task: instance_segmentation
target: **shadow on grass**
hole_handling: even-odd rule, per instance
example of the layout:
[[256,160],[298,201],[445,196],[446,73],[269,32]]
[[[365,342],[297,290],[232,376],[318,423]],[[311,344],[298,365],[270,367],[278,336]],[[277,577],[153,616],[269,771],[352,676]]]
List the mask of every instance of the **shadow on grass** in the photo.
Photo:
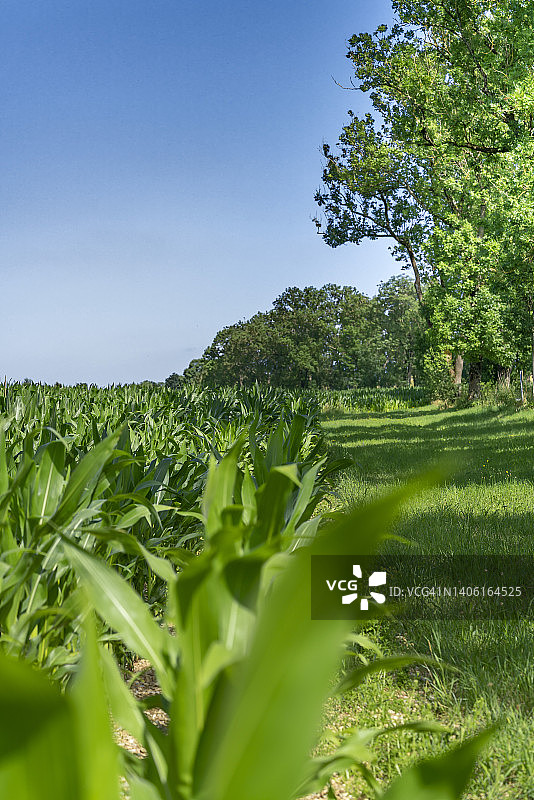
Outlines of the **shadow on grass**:
[[324,420],[331,421],[347,419],[354,420],[362,419],[366,420],[373,419],[407,419],[421,416],[432,416],[445,413],[444,411],[437,408],[432,408],[425,406],[426,407],[395,411],[387,411],[381,412],[366,410],[368,411],[355,411],[333,410],[326,412],[322,415]]
[[[424,472],[444,459],[452,466],[446,484],[425,492],[408,503],[392,532],[414,542],[413,548],[389,541],[386,552],[428,553],[533,554],[534,534],[532,510],[534,503],[534,413],[479,408],[450,411],[422,408],[407,411],[329,415],[324,423],[332,448],[354,458],[355,467],[340,479],[339,494],[346,502],[364,502],[394,483],[403,483],[411,474]],[[528,620],[421,620],[416,623],[394,619],[387,622],[393,651],[398,650],[398,636],[412,644],[415,651],[433,654],[460,669],[460,673],[435,672],[432,680],[437,692],[442,685],[443,702],[474,705],[481,696],[494,708],[515,708],[530,713],[534,706],[534,602]]]
[[[427,511],[421,507],[422,503],[415,501],[413,507],[408,506],[392,530],[395,535],[407,540],[409,544],[392,540],[386,540],[384,552],[420,555],[442,554],[521,555],[534,555],[534,538],[531,512],[527,510],[520,512],[510,512],[504,497],[490,496],[497,493],[489,492],[480,498],[476,507],[473,497],[460,498],[457,509],[445,509],[431,506]],[[467,581],[470,575],[461,576]],[[440,502],[446,502],[446,497]]]
[[459,486],[468,483],[511,479],[534,480],[534,418],[513,412],[496,412],[489,409],[470,409],[461,411],[424,411],[418,410],[380,414],[347,414],[334,420],[330,416],[324,423],[333,447],[354,458],[360,481],[373,483],[390,482],[405,479],[410,475],[427,469],[437,462],[446,460],[453,474],[451,482]]
[[[409,643],[410,651],[434,656],[442,662],[443,667],[432,667],[421,671],[429,673],[436,689],[441,691],[446,705],[455,700],[465,707],[474,706],[482,697],[496,717],[502,717],[503,709],[520,710],[529,717],[534,708],[534,623],[526,621],[488,620],[443,620],[436,622],[421,619],[417,624],[399,619],[390,619],[383,632],[392,650],[398,652],[398,639]],[[447,669],[447,665],[453,665],[460,673]]]
[[[517,578],[526,600],[519,615],[514,602],[495,595],[493,601],[498,604],[510,603],[508,619],[490,618],[477,619],[469,610],[470,603],[478,603],[472,598],[458,597],[451,602],[458,615],[458,619],[442,619],[439,613],[439,599],[429,598],[432,619],[407,620],[392,618],[386,624],[386,635],[392,651],[398,651],[398,637],[415,652],[430,654],[460,670],[458,674],[445,668],[430,668],[433,684],[443,692],[443,699],[447,704],[454,698],[467,707],[472,707],[482,697],[498,717],[504,709],[512,708],[531,715],[534,705],[534,593],[527,562],[524,563],[527,573]],[[489,505],[476,510],[468,504],[458,512],[435,509],[424,512],[417,508],[400,520],[394,529],[394,533],[413,542],[411,546],[392,540],[385,543],[384,552],[410,553],[416,561],[418,554],[448,553],[491,554],[523,556],[534,555],[534,540],[531,512],[510,513],[505,504],[493,511]],[[465,567],[454,574],[459,586],[472,586],[475,582],[470,560],[466,559]],[[499,585],[499,575],[491,574],[487,584]]]

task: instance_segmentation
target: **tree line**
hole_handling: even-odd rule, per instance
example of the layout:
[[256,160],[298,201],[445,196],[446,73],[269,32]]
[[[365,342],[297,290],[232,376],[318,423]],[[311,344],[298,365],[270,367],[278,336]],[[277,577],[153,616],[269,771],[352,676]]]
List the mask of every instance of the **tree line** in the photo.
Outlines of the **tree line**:
[[460,384],[464,359],[469,365],[469,394],[476,397],[485,365],[493,364],[500,379],[509,383],[511,368],[534,372],[534,79],[534,4],[526,0],[397,0],[392,3],[397,22],[390,28],[381,24],[374,33],[356,33],[349,41],[348,55],[354,70],[351,87],[368,95],[373,112],[360,117],[351,112],[335,147],[324,144],[325,165],[322,186],[315,196],[321,210],[315,224],[329,246],[380,238],[391,239],[394,256],[411,270],[436,370],[449,371],[452,383]]
[[271,310],[255,314],[253,318],[222,328],[200,358],[193,360],[184,372],[183,378],[173,374],[166,380],[169,385],[185,380],[207,385],[249,385],[256,383],[292,388],[381,386],[412,385],[420,379],[424,344],[425,324],[412,281],[404,276],[397,276],[381,284],[376,295],[370,298],[353,287],[329,284],[322,287],[288,288],[274,301]]

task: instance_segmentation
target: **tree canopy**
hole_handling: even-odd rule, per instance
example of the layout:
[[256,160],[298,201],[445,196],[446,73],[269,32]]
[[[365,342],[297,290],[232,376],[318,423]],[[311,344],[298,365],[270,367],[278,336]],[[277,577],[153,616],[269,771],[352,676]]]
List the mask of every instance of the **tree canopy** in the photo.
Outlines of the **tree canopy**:
[[251,318],[226,327],[219,331],[200,359],[195,359],[184,372],[184,378],[210,385],[249,384],[256,382],[285,387],[321,387],[342,388],[379,385],[390,386],[413,382],[417,378],[420,367],[425,326],[412,282],[404,276],[397,276],[380,285],[376,297],[370,298],[351,287],[328,284],[322,287],[288,288],[274,301],[271,310],[257,313]]
[[394,255],[413,272],[415,288],[429,331],[428,338],[438,352],[465,356],[476,370],[483,358],[505,367],[526,361],[526,348],[533,344],[533,280],[530,242],[534,234],[532,208],[534,193],[534,6],[525,0],[398,0],[392,4],[398,20],[390,29],[382,24],[375,32],[352,35],[347,55],[354,67],[353,89],[368,94],[374,112],[361,119],[351,112],[335,149],[324,145],[323,187],[315,194],[323,216],[315,221],[319,232],[329,246],[383,237],[391,238]]

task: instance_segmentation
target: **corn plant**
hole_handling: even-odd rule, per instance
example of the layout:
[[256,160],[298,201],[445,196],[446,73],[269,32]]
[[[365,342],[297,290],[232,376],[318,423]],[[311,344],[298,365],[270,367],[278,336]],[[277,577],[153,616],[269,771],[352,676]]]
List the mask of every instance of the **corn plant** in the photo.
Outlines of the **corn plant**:
[[[274,403],[285,399],[278,391],[263,403],[257,392],[219,398],[205,392],[193,395],[199,402],[193,411],[180,408],[171,421],[166,419],[168,392],[111,391],[118,403],[115,409],[104,395],[103,424],[98,424],[85,395],[101,398],[101,391],[67,391],[36,387],[9,387],[5,405],[12,415],[0,421],[0,648],[12,654],[19,654],[66,681],[79,655],[80,618],[77,608],[77,584],[62,544],[67,539],[107,561],[146,599],[154,614],[162,614],[168,586],[157,567],[162,556],[181,567],[185,549],[194,552],[203,546],[201,505],[210,457],[220,461],[237,440],[241,441],[239,479],[248,494],[261,487],[271,467],[291,464],[296,476],[291,491],[284,493],[284,517],[309,520],[318,502],[330,488],[330,476],[346,462],[326,462],[313,408],[307,415],[302,402],[282,403],[276,416]],[[309,490],[304,508],[297,484],[301,478]],[[55,397],[64,400],[44,425]],[[108,433],[108,424],[122,422],[122,427],[116,434]],[[167,441],[167,449],[153,443],[162,437]],[[146,400],[148,409],[142,414],[140,404]],[[219,425],[215,413],[224,419]]]
[[[125,775],[131,800],[288,800],[322,788],[336,771],[358,768],[383,800],[452,800],[464,793],[476,756],[490,735],[486,732],[433,760],[414,766],[382,793],[368,767],[373,739],[388,730],[354,730],[331,757],[311,758],[323,708],[354,623],[343,621],[313,621],[310,617],[310,555],[373,551],[403,493],[339,519],[310,535],[308,520],[302,521],[298,510],[306,507],[310,490],[287,465],[272,468],[261,488],[240,477],[239,460],[243,442],[238,441],[217,466],[213,459],[202,505],[205,547],[200,555],[184,554],[183,568],[177,572],[166,558],[153,563],[167,584],[167,604],[163,621],[155,620],[142,598],[111,565],[65,533],[60,533],[66,558],[80,579],[79,605],[86,618],[88,606],[134,650],[152,662],[162,693],[155,701],[171,714],[167,736],[144,717],[142,705],[130,694],[110,650],[97,643],[91,619],[85,622],[86,642],[81,668],[64,696],[24,664],[0,653],[0,713],[13,722],[0,735],[0,791],[21,800],[52,797],[56,800],[119,800],[119,775]],[[144,744],[149,756],[142,760],[120,753],[113,743],[105,697],[114,720]],[[377,665],[361,666],[345,675],[337,690],[354,687]],[[291,518],[286,520],[283,498],[297,485],[299,492]],[[402,727],[418,730],[436,730],[433,725],[416,722]]]

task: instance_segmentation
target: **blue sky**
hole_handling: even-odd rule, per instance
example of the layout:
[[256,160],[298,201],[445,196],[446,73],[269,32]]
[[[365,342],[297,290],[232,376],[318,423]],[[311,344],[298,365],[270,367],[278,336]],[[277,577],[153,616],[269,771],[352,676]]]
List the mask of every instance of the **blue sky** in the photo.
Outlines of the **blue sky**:
[[267,308],[287,286],[350,284],[369,294],[399,268],[382,241],[330,250],[316,233],[311,220],[317,210],[313,197],[322,176],[322,141],[334,144],[350,109],[365,112],[367,102],[359,93],[341,90],[332,79],[348,84],[352,70],[345,56],[349,36],[391,20],[391,4],[385,0],[300,0],[268,3],[165,0],[3,0],[0,7],[1,177],[0,272],[2,307],[0,374],[12,379],[99,383],[162,380],[200,355],[219,329]]

